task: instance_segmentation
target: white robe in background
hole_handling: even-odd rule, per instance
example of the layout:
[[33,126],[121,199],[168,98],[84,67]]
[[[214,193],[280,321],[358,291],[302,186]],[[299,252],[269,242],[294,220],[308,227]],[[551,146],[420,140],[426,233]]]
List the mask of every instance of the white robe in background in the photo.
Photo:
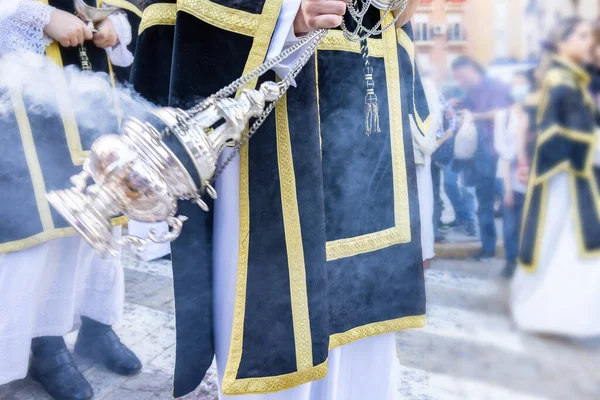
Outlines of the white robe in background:
[[423,261],[433,259],[435,255],[434,247],[435,241],[434,227],[433,222],[434,204],[433,187],[431,169],[431,155],[424,155],[424,164],[416,166],[417,183],[420,209],[421,231],[421,241]]
[[[102,260],[90,246],[79,236],[74,236],[50,241],[28,249],[12,253],[0,254],[0,385],[26,377],[29,362],[31,339],[40,336],[63,336],[70,332],[80,321],[79,317],[83,315],[105,324],[112,325],[120,321],[124,303],[124,278],[123,271],[117,258]],[[120,228],[115,228],[116,233],[120,232]]]
[[[600,336],[600,257],[586,258],[581,256],[579,242],[577,236],[575,216],[576,211],[570,185],[570,173],[560,172],[549,179],[547,204],[537,268],[533,274],[518,267],[512,283],[511,307],[514,320],[519,328],[533,333],[552,334],[579,337]],[[595,165],[600,165],[600,148],[596,147]]]

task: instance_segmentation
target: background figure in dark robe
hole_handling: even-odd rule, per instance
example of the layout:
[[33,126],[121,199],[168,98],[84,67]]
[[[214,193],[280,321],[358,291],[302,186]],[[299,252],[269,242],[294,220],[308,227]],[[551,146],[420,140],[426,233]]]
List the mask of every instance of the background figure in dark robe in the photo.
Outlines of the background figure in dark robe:
[[[177,330],[177,344],[174,393],[177,397],[196,389],[216,354],[222,396],[252,394],[261,399],[393,399],[397,394],[395,331],[425,325],[425,301],[418,194],[409,114],[413,114],[420,135],[428,132],[429,115],[426,98],[414,60],[415,48],[410,24],[405,24],[419,2],[411,0],[397,30],[392,28],[367,40],[378,102],[381,131],[366,135],[365,116],[364,62],[359,43],[347,41],[340,29],[331,29],[320,46],[272,114],[215,183],[219,196],[208,214],[188,202],[180,203],[179,212],[189,217],[180,238],[172,244]],[[319,27],[332,27],[340,24],[346,5],[344,1],[321,0],[203,1],[182,0],[175,2],[150,2],[145,8],[132,76],[135,88],[150,99],[165,105],[188,108],[297,42],[298,36]],[[194,167],[174,137],[165,140],[193,173]],[[366,26],[374,26],[384,13],[372,8],[365,17]],[[292,57],[274,69],[282,79],[296,58]],[[270,71],[250,87],[277,77]],[[383,25],[393,25],[392,15],[387,15]]]
[[540,99],[537,140],[525,203],[522,235],[519,254],[519,265],[512,286],[511,306],[514,319],[519,328],[533,333],[582,337],[600,335],[600,291],[600,179],[597,110],[589,90],[590,78],[583,67],[590,59],[591,50],[594,43],[590,23],[574,18],[561,21],[553,31],[549,45],[554,52],[555,58],[545,76]]
[[[11,109],[0,118],[4,140],[2,148],[0,184],[3,226],[0,235],[0,269],[0,309],[11,311],[0,319],[0,384],[26,376],[31,348],[33,356],[29,371],[55,399],[87,399],[93,396],[92,388],[77,368],[62,338],[82,319],[75,351],[100,363],[116,373],[128,375],[141,370],[141,362],[119,339],[110,326],[119,321],[123,310],[124,284],[123,272],[117,259],[102,261],[80,237],[66,237],[74,233],[58,215],[52,212],[45,198],[45,191],[66,186],[86,155],[83,149],[87,149],[100,132],[91,127],[90,121],[81,120],[75,112],[81,105],[71,103],[66,75],[61,67],[78,68],[82,65],[78,46],[83,44],[94,72],[103,72],[104,76],[80,76],[74,71],[69,72],[69,77],[77,77],[82,85],[98,81],[108,88],[113,84],[112,63],[126,66],[134,60],[126,47],[131,40],[131,28],[124,13],[112,15],[97,25],[98,32],[94,34],[74,13],[72,0],[35,1],[31,0],[12,0],[0,21],[0,50],[4,60],[15,60],[14,66],[3,62],[2,99],[10,104]],[[103,126],[109,125],[116,131],[117,119],[106,122],[111,118],[112,99],[89,92],[86,99],[95,104],[94,111],[103,116]],[[31,80],[41,77],[38,68],[48,72],[41,82],[11,81],[10,77],[31,71]],[[43,101],[31,93],[42,93]],[[46,52],[48,59],[36,55]]]

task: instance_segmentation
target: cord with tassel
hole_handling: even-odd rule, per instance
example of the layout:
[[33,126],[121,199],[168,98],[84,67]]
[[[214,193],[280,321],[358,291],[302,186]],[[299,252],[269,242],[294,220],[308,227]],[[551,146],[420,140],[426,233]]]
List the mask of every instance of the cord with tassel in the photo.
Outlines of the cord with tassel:
[[380,127],[379,114],[378,100],[374,90],[375,84],[373,77],[373,68],[370,63],[369,58],[368,44],[366,39],[361,42],[361,51],[365,65],[364,69],[366,93],[365,100],[365,121],[366,135],[369,136],[373,133],[380,133],[381,131]]

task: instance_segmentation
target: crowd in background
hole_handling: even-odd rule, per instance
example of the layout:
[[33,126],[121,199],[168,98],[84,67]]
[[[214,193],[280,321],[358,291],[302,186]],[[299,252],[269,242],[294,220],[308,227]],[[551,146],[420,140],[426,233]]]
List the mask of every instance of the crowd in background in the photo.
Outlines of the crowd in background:
[[[540,93],[545,73],[556,54],[547,50],[537,67],[517,70],[508,82],[491,77],[483,66],[471,57],[462,56],[454,60],[450,68],[453,81],[450,85],[436,85],[431,70],[422,67],[421,74],[432,112],[432,127],[437,139],[437,148],[431,153],[431,174],[433,186],[433,237],[436,244],[452,241],[452,231],[481,241],[481,246],[474,260],[486,261],[496,257],[500,237],[506,262],[502,276],[511,278],[517,266],[520,233],[531,164],[535,151]],[[596,104],[600,104],[600,46],[596,45],[587,68],[591,79],[588,89]],[[454,214],[454,220],[444,222],[443,215]],[[428,225],[428,220],[423,220],[422,225]],[[599,38],[596,28],[596,44]],[[495,224],[498,218],[502,224]],[[453,212],[448,213],[448,205]]]

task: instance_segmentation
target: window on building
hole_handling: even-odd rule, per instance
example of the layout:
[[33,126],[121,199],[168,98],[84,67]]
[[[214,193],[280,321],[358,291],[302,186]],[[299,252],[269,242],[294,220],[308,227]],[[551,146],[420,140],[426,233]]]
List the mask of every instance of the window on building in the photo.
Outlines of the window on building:
[[463,22],[463,16],[460,14],[447,14],[447,21],[448,25],[447,30],[447,35],[448,41],[464,41],[466,38]]
[[429,15],[420,13],[415,15],[414,20],[414,37],[416,41],[431,41],[431,31]]

